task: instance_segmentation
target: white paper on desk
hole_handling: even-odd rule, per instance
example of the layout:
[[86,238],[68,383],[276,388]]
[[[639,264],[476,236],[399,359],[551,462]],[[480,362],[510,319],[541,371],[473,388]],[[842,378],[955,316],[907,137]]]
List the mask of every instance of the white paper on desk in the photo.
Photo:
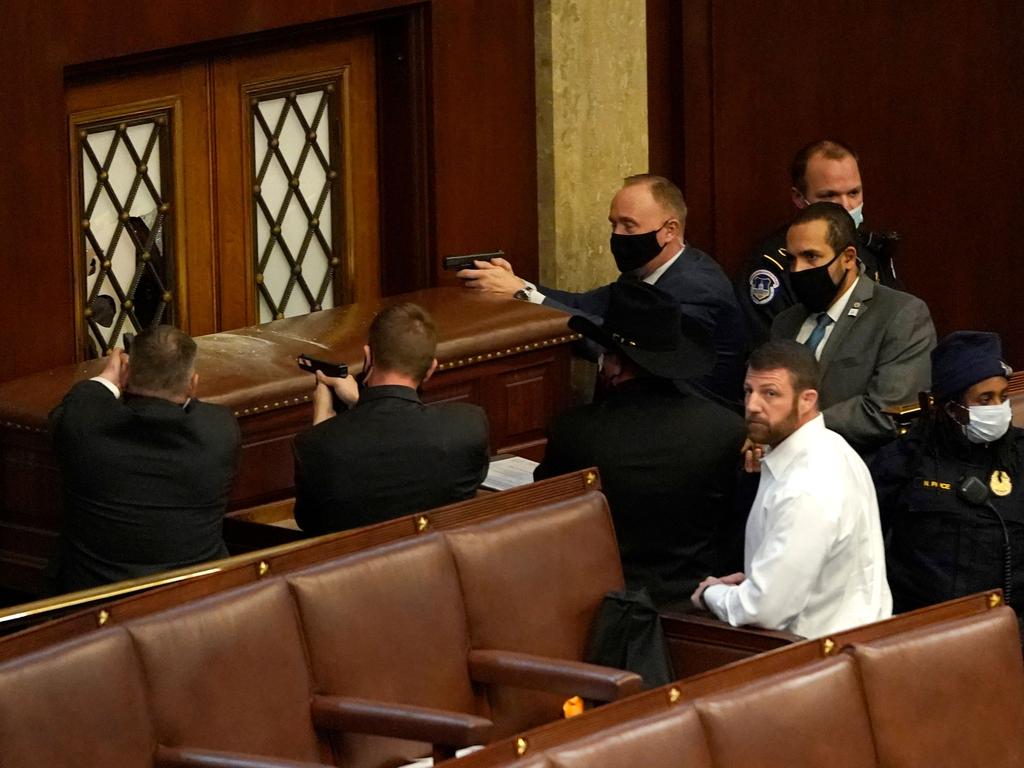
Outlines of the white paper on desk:
[[517,456],[511,456],[490,462],[488,474],[482,484],[483,488],[496,491],[504,490],[532,483],[534,469],[538,466],[538,462],[533,461]]

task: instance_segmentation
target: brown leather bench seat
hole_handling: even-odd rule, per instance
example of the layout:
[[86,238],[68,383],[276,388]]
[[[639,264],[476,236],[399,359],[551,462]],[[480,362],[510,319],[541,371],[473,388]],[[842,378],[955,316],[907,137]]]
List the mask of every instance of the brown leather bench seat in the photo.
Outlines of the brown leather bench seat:
[[823,639],[795,644],[709,673],[513,737],[453,763],[460,768],[494,768],[501,766],[553,768],[599,765],[603,768],[748,768],[834,768],[1006,767],[1021,765],[1024,758],[1024,675],[1016,617],[996,593],[966,598]]
[[483,494],[474,498],[417,514],[405,516],[374,525],[290,543],[209,563],[24,604],[0,612],[0,635],[11,635],[0,640],[0,660],[95,630],[97,626],[147,614],[190,600],[257,580],[269,573],[279,574],[391,542],[419,536],[425,531],[446,530],[478,523],[493,517],[576,497],[601,487],[597,470],[587,469],[500,492]]
[[[574,692],[595,699],[615,699],[640,690],[636,674],[580,663],[591,621],[605,591],[623,588],[616,543],[604,495],[592,490],[574,496],[483,519],[471,525],[421,533],[310,564],[297,560],[283,573],[246,566],[264,578],[202,594],[202,579],[164,589],[191,597],[156,610],[131,613],[116,602],[104,609],[106,626],[51,645],[33,645],[23,637],[45,627],[0,642],[4,646],[33,649],[27,653],[7,654],[0,668],[0,755],[5,768],[40,765],[211,766],[302,765],[387,766],[434,750],[435,756],[561,716],[561,702]],[[157,606],[158,591],[138,598]]]

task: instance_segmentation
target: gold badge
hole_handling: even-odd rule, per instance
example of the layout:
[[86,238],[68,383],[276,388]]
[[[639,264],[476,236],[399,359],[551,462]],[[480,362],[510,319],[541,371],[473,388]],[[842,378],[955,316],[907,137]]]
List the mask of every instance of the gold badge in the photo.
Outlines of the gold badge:
[[990,478],[990,489],[996,495],[1002,497],[1008,496],[1013,490],[1012,482],[1009,476],[1005,471],[999,470],[994,470]]

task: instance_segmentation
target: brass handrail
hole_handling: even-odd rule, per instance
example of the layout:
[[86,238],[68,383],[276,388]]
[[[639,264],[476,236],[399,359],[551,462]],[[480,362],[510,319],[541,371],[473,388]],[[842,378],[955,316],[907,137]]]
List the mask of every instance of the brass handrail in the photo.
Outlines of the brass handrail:
[[135,578],[101,586],[41,599],[0,610],[0,635],[6,631],[13,631],[9,627],[24,619],[59,613],[74,608],[86,607],[163,586],[214,574],[235,566],[253,563],[308,545],[313,539],[303,539],[262,550],[233,556],[219,560],[164,572],[158,575]]

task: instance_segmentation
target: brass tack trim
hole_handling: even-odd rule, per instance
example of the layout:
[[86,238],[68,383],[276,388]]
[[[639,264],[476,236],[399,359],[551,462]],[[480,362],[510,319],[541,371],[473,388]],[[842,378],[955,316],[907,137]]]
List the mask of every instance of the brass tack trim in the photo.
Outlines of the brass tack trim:
[[836,645],[835,641],[831,638],[826,637],[822,640],[821,645],[823,655],[828,656],[832,655],[836,649]]
[[426,531],[430,526],[430,522],[428,518],[424,515],[420,515],[415,519],[416,530],[418,533],[422,533]]
[[521,757],[521,756],[525,755],[529,748],[529,744],[527,740],[521,736],[516,739],[515,747],[516,755]]
[[259,578],[260,577],[264,577],[270,570],[270,564],[266,561],[260,561],[257,568]]
[[1000,606],[1003,602],[1002,596],[998,593],[994,592],[988,596],[988,605],[990,609],[992,609]]
[[487,360],[498,359],[513,354],[531,351],[549,346],[567,343],[582,338],[579,334],[570,334],[514,346],[505,349],[468,356],[461,359],[440,363],[438,369],[443,371]]
[[682,696],[680,689],[676,687],[672,687],[668,692],[668,699],[670,704],[674,704],[678,702]]
[[10,421],[4,421],[2,425],[5,428],[20,430],[37,433],[46,433],[48,430],[44,428],[35,427]]
[[588,471],[585,476],[585,486],[589,487],[593,486],[596,482],[597,476],[593,471]]
[[97,615],[97,625],[101,627],[105,625],[109,621],[110,615],[108,611],[104,609],[99,611]]

